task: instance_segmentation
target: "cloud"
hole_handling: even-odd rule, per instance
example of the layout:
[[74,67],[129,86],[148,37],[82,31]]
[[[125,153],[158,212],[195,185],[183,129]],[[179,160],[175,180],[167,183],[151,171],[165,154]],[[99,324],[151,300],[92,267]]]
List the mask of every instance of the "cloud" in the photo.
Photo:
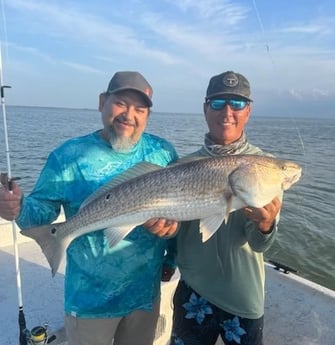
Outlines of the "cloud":
[[[330,17],[334,6],[330,3],[307,6],[302,12],[299,4],[292,3],[289,11],[276,1],[270,4],[259,2],[260,21],[252,5],[253,1],[247,2],[228,0],[170,0],[152,1],[130,0],[123,2],[86,0],[82,1],[68,0],[49,1],[37,0],[5,0],[9,42],[10,68],[5,71],[16,84],[39,85],[45,82],[45,75],[58,82],[47,91],[44,85],[36,92],[36,104],[42,99],[53,104],[65,102],[59,97],[51,98],[60,93],[56,90],[61,86],[66,94],[66,88],[79,82],[86,85],[85,91],[89,96],[105,85],[105,74],[107,79],[113,71],[131,68],[141,71],[153,84],[155,91],[155,107],[159,110],[159,104],[165,105],[163,110],[173,107],[187,111],[198,110],[210,76],[231,69],[245,74],[251,82],[255,99],[272,104],[282,97],[283,107],[289,101],[300,106],[307,100],[314,104],[319,100],[330,99],[335,93],[333,78],[335,71],[334,38],[335,18]],[[83,100],[82,93],[69,98],[70,106],[82,105]],[[38,96],[47,93],[48,98]]]
[[208,19],[221,22],[222,25],[235,25],[245,18],[247,13],[250,12],[248,8],[244,6],[235,4],[233,1],[225,0],[196,0],[198,1],[190,0],[170,0],[169,2],[176,6],[184,12],[187,13],[191,11],[195,13],[197,17],[202,18],[208,20]]
[[24,46],[19,45],[9,41],[8,48],[13,49],[21,54],[33,56],[39,60],[39,61],[42,60],[49,62],[55,62],[57,61],[48,54],[42,52],[38,49],[34,47]]
[[65,61],[62,62],[62,63],[67,66],[79,71],[82,72],[88,73],[99,74],[105,75],[105,72],[85,65],[71,62]]
[[307,24],[309,25],[304,25],[292,26],[280,29],[279,31],[283,33],[287,33],[316,34],[322,34],[327,33],[329,32],[328,28],[323,25],[311,24]]
[[289,93],[292,97],[292,98],[296,99],[301,100],[304,98],[303,93],[301,90],[294,89],[290,89],[289,92]]
[[329,91],[327,90],[323,90],[315,88],[313,89],[312,90],[312,94],[315,99],[321,99],[329,96]]
[[322,100],[322,99],[329,98],[330,94],[329,90],[325,90],[317,88],[311,88],[307,87],[303,89],[293,89],[293,88],[289,90],[289,94],[291,95],[293,99],[302,100],[306,100],[306,99],[315,101]]
[[17,51],[26,55],[30,55],[36,57],[41,64],[41,59],[49,64],[53,64],[56,65],[60,63],[61,63],[66,66],[70,67],[76,70],[87,73],[102,74],[104,74],[104,72],[95,68],[93,68],[90,66],[85,65],[74,62],[68,61],[62,61],[60,62],[58,58],[55,58],[47,54],[40,52],[38,48],[32,47],[25,47],[17,45],[13,43],[9,43],[9,47]]
[[108,52],[114,52],[131,56],[137,55],[152,60],[156,60],[164,64],[174,64],[179,63],[179,59],[166,50],[154,49],[148,46],[138,31],[131,27],[126,25],[115,24],[112,20],[107,21],[101,17],[84,12],[78,8],[72,7],[70,5],[60,6],[39,1],[25,0],[11,0],[7,5],[27,15],[27,11],[35,16],[35,35],[42,33],[50,37],[57,37],[61,39],[74,41],[81,44],[82,47],[89,45],[98,50]]
[[[224,58],[227,64],[234,54],[237,61],[241,59],[240,53],[248,51],[250,62],[253,58],[252,53],[255,48],[255,44],[248,38],[248,34],[243,33],[237,20],[231,20],[231,16],[225,16],[223,21],[220,13],[216,13],[219,21],[216,25],[213,20],[198,21],[194,19],[194,16],[186,16],[186,20],[179,20],[177,15],[172,19],[162,13],[148,11],[140,17],[141,24],[156,37],[155,41],[168,46],[169,51],[174,54],[179,64],[187,70],[199,71],[196,73],[202,73],[199,69],[199,63],[201,66],[205,60],[209,67],[213,64],[221,64]],[[209,1],[193,2],[184,1],[180,2],[173,2],[179,7],[185,10],[193,6],[201,12],[203,17],[205,11],[200,11],[205,5],[210,6]],[[242,15],[238,17],[242,20]],[[218,3],[216,0],[212,2]]]

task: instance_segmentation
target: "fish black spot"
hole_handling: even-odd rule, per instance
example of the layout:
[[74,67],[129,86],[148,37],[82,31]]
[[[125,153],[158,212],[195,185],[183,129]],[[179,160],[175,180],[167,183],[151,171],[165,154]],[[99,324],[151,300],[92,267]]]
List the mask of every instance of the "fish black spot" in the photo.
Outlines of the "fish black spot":
[[55,234],[57,230],[55,227],[51,229],[51,234]]
[[112,195],[108,193],[106,196],[106,200],[109,200],[111,196]]

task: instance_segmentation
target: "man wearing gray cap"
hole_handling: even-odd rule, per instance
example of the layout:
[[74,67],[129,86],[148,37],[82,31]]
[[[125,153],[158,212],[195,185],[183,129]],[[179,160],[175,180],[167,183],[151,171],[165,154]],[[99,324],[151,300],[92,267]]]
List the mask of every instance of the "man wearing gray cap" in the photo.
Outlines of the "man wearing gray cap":
[[[250,207],[230,213],[227,224],[223,223],[211,238],[203,244],[199,230],[199,220],[182,223],[177,235],[177,264],[182,275],[174,296],[174,311],[171,344],[196,345],[214,345],[220,335],[226,345],[240,344],[245,345],[263,345],[264,283],[264,274],[263,252],[270,247],[275,237],[281,202],[276,197],[272,202],[261,208]],[[211,77],[208,87],[203,108],[209,131],[205,136],[203,147],[190,156],[217,156],[247,154],[266,155],[263,151],[248,142],[244,130],[250,116],[251,108],[250,87],[248,81],[243,75],[230,71]]]
[[[149,118],[153,92],[151,86],[140,73],[131,71],[116,72],[108,86],[107,90],[100,95],[99,104],[103,125],[102,129],[67,141],[50,154],[32,193],[24,197],[17,184],[13,183],[13,194],[0,187],[0,216],[8,220],[15,220],[22,229],[52,223],[58,216],[62,206],[67,219],[76,213],[83,201],[100,187],[139,162],[145,161],[164,166],[177,159],[176,151],[170,143],[161,138],[144,132]],[[65,323],[69,345],[149,345],[153,343],[156,325],[159,314],[160,296],[160,280],[167,240],[151,233],[143,226],[137,226],[127,237],[111,249],[103,231],[91,232],[72,241],[67,251],[67,257],[65,279]],[[152,228],[158,235],[168,235],[175,230],[176,223],[168,223],[164,220],[152,220],[147,227]],[[174,262],[167,260],[166,264],[173,267]]]

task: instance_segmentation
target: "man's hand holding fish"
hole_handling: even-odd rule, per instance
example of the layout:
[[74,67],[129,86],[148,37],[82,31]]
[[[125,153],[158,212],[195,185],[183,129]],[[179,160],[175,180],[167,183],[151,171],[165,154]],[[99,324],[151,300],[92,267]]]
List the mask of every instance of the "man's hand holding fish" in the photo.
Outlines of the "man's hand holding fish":
[[264,233],[269,233],[272,229],[277,216],[279,214],[281,207],[281,203],[278,197],[276,197],[268,204],[261,208],[249,207],[244,208],[244,213],[246,217],[255,222],[259,230]]

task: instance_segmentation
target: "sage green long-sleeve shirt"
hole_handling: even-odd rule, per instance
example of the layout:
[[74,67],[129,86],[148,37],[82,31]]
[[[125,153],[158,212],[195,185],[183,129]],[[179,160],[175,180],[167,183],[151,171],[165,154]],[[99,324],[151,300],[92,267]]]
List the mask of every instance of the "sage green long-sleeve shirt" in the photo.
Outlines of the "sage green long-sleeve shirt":
[[[268,249],[274,240],[277,229],[276,224],[270,234],[262,234],[257,228],[254,223],[246,218],[240,209],[230,214],[227,224],[222,224],[212,237],[203,244],[199,230],[199,220],[183,222],[177,236],[177,263],[183,280],[204,298],[221,309],[238,316],[251,319],[260,318],[264,313],[264,291],[265,273],[263,257],[263,252]],[[248,144],[243,154],[257,154],[266,155],[260,149],[252,145]],[[202,149],[191,156],[208,156],[207,150]]]

